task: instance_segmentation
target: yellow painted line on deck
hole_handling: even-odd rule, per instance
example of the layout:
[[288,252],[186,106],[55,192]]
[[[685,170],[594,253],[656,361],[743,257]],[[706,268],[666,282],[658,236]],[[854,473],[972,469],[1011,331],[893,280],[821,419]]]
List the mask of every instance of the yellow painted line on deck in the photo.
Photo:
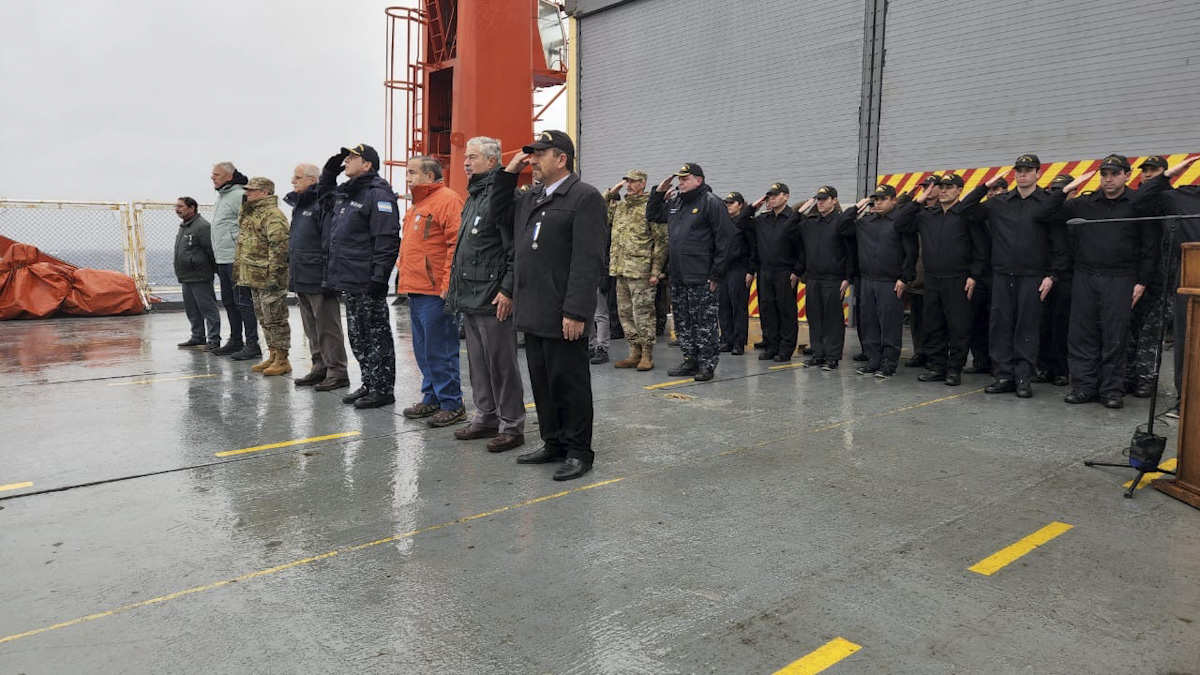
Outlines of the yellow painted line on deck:
[[985,391],[981,387],[980,389],[969,391],[938,398],[895,409],[877,415],[874,417],[881,417],[911,410],[930,405],[955,399],[979,393]]
[[861,646],[839,637],[837,637],[800,659],[777,671],[773,675],[809,675],[821,672],[860,650]]
[[352,431],[322,436],[291,440],[287,441],[250,447],[246,448],[215,453],[215,457],[224,457],[255,452],[263,450],[317,442],[360,435],[361,431]]
[[31,481],[27,482],[23,482],[4,485],[0,485],[0,492],[22,489],[31,487],[35,484]]
[[784,364],[773,366],[768,367],[768,370],[777,370],[799,368],[805,368],[807,367],[803,362],[799,363]]
[[347,553],[358,551],[391,542],[412,538],[418,535],[475,520],[620,482],[624,478],[616,478],[532,499],[435,525],[365,543],[334,550],[231,578],[126,605],[36,629],[0,638],[0,644],[99,619],[195,594],[254,579]]
[[986,576],[990,576],[1004,567],[1049,541],[1072,529],[1071,525],[1056,521],[1023,538],[968,568],[969,570]]
[[[1177,458],[1172,458],[1163,462],[1159,466],[1160,472],[1153,472],[1145,474],[1139,482],[1135,489],[1141,489],[1154,480],[1164,476],[1164,471],[1174,471],[1177,466]],[[1132,485],[1133,481],[1131,480],[1124,483],[1123,487],[1128,488]]]
[[529,404],[525,404],[525,409],[533,409],[536,407],[535,403],[527,403]]
[[127,382],[109,383],[108,386],[118,386],[141,385],[154,383],[194,379],[209,378],[217,377],[217,374],[205,374],[203,375],[197,375],[167,378],[144,380],[136,380]]
[[653,390],[689,383],[697,382],[692,378],[676,380],[645,386],[644,389]]

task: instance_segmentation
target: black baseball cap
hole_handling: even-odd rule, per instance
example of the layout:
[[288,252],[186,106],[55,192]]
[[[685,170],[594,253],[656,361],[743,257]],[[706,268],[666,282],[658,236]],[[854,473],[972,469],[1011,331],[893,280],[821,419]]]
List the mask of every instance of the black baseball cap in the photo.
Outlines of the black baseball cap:
[[360,156],[362,159],[371,163],[374,170],[380,169],[381,165],[378,152],[371,146],[361,143],[353,147],[349,148],[343,147],[341,150],[346,153]]
[[1062,188],[1074,181],[1074,177],[1068,174],[1059,174],[1054,177],[1047,187],[1063,189]]
[[1037,155],[1033,154],[1022,154],[1014,163],[1014,168],[1026,168],[1041,169],[1041,162]]
[[684,164],[674,175],[678,177],[695,176],[702,178],[705,177],[703,170],[698,164],[688,162]]
[[1131,170],[1131,166],[1126,156],[1115,154],[1110,154],[1100,161],[1099,170],[1110,169],[1127,172]]
[[526,153],[532,153],[536,151],[551,148],[556,148],[563,152],[568,156],[573,158],[575,155],[575,148],[572,140],[565,132],[558,130],[550,130],[541,132],[533,143],[522,147],[522,151]]
[[870,196],[872,199],[880,197],[895,198],[897,194],[896,190],[892,185],[882,184],[876,187],[874,191]]
[[1006,190],[1009,186],[1008,182],[1005,178],[1001,177],[994,183],[993,187],[998,187]]
[[739,203],[745,204],[745,199],[740,192],[732,191],[725,196],[723,200],[726,203],[738,202]]
[[767,195],[771,195],[784,193],[790,195],[790,191],[787,185],[781,182],[775,182],[770,186],[766,192]]
[[931,174],[922,181],[922,185],[926,187],[940,183],[941,177],[936,174]]
[[965,185],[964,181],[961,176],[951,173],[947,173],[939,179],[938,184],[944,186],[955,185],[953,186],[964,187]]
[[1168,164],[1166,158],[1162,156],[1149,156],[1140,164],[1138,168],[1155,167],[1164,169],[1168,168]]
[[837,198],[838,194],[836,189],[832,186],[824,185],[819,188],[814,196],[815,199],[830,198]]

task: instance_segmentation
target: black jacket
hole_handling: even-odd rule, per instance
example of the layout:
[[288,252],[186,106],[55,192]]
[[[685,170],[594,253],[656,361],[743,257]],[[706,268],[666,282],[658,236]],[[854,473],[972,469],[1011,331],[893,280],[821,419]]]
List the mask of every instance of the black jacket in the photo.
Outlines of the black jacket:
[[729,242],[733,236],[735,229],[723,201],[711,192],[711,188],[705,183],[666,202],[664,192],[654,191],[650,194],[646,208],[646,217],[649,222],[668,223],[668,276],[671,282],[695,285],[722,279],[728,267]]
[[838,233],[844,237],[854,237],[857,242],[857,261],[860,274],[863,278],[878,281],[889,281],[900,280],[907,284],[912,282],[916,275],[917,241],[914,235],[900,232],[896,226],[896,210],[884,215],[871,213],[858,220],[858,206],[852,205],[842,213],[837,228]]
[[174,265],[176,277],[180,283],[211,282],[217,268],[211,240],[211,225],[201,215],[197,214],[188,220],[181,222],[175,242],[174,255]]
[[810,215],[802,215],[797,218],[797,225],[800,237],[799,274],[807,279],[831,281],[850,280],[854,274],[853,261],[854,257],[852,241],[838,233],[838,225],[842,214],[834,211],[824,217],[815,211]]
[[446,302],[451,309],[473,314],[494,314],[496,309],[492,303],[499,292],[513,298],[514,277],[513,272],[514,253],[511,222],[503,226],[492,217],[491,196],[494,176],[503,169],[497,168],[487,173],[472,175],[468,185],[468,197],[464,204]]
[[566,317],[590,324],[595,314],[597,289],[602,276],[608,274],[604,266],[607,231],[607,207],[599,191],[572,174],[548,197],[543,197],[540,188],[515,195],[518,175],[500,169],[493,177],[490,209],[501,226],[511,228],[514,251],[514,319],[516,329],[541,337],[562,339],[562,319]]
[[919,234],[919,242],[925,275],[937,277],[959,277],[968,276],[977,280],[983,279],[988,273],[991,253],[990,244],[982,223],[983,213],[981,205],[965,206],[959,201],[946,210],[941,206],[928,207],[915,203],[909,203],[897,209],[897,228],[902,232]]
[[967,209],[979,204],[983,208],[991,241],[991,269],[996,274],[1043,277],[1069,270],[1069,263],[1062,229],[1056,222],[1056,206],[1051,203],[1051,193],[1037,187],[1029,197],[1023,199],[1016,188],[981,201],[989,189],[982,183],[959,202]]
[[758,214],[752,222],[753,234],[756,245],[751,251],[751,268],[757,271],[779,271],[786,270],[799,276],[804,268],[801,258],[799,227],[796,214],[790,206],[785,206],[778,215],[769,209]]
[[329,287],[344,293],[363,294],[370,292],[371,283],[387,285],[397,260],[400,243],[400,221],[397,200],[389,183],[372,171],[355,177],[338,186],[331,197],[328,256],[326,279]]
[[302,193],[290,192],[284,197],[284,201],[293,208],[288,242],[289,266],[289,290],[297,293],[316,294],[329,290],[324,287],[329,239],[329,222],[327,205],[323,199],[331,190],[319,184],[314,184]]
[[1109,199],[1099,190],[1067,201],[1065,193],[1058,192],[1051,195],[1050,203],[1056,207],[1058,216],[1065,227],[1075,271],[1102,276],[1136,276],[1136,283],[1149,286],[1154,283],[1161,237],[1161,225],[1157,222],[1065,224],[1069,219],[1080,218],[1091,220],[1158,216],[1156,197],[1127,187],[1117,199]]
[[751,265],[752,259],[751,252],[755,246],[753,222],[756,210],[753,206],[746,204],[741,210],[737,216],[732,218],[734,229],[729,240],[726,257],[727,263],[727,271],[755,271]]

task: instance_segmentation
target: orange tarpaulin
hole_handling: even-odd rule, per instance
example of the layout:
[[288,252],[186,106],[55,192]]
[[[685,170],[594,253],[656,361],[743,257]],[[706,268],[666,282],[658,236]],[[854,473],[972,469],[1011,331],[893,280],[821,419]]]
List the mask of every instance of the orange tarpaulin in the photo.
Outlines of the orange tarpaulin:
[[83,316],[101,316],[142,313],[145,309],[133,279],[118,272],[80,268],[42,253],[35,247],[0,236],[0,320],[49,317],[59,312]]

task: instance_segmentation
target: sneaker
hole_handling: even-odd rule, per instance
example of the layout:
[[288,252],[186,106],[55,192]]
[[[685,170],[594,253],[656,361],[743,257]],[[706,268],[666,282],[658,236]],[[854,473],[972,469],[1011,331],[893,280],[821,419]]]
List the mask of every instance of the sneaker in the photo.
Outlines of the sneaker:
[[212,354],[220,356],[228,356],[236,353],[242,350],[244,345],[241,339],[236,339],[231,338],[222,346],[217,349],[212,350]]
[[207,349],[210,353],[214,352],[221,347],[220,339],[214,339],[208,341],[206,345]]
[[824,362],[824,357],[813,357],[804,360],[803,362],[806,367],[816,367],[821,366]]
[[431,427],[445,427],[457,423],[465,418],[465,406],[460,406],[456,409],[452,410],[440,409],[434,414],[430,418],[426,423]]
[[257,359],[262,357],[262,352],[258,342],[247,342],[241,350],[229,356],[231,359],[240,361]]
[[590,359],[590,364],[597,365],[605,363],[609,361],[609,357],[607,349],[603,348],[597,348]]
[[206,347],[208,343],[204,338],[198,337],[193,337],[188,340],[177,344],[177,347],[183,349],[192,349],[202,347]]
[[824,372],[830,372],[836,370],[838,367],[838,361],[834,360],[833,361],[827,360],[822,362],[820,369]]
[[1177,401],[1175,404],[1164,413],[1164,416],[1169,418],[1176,419],[1180,419],[1180,405]]
[[895,373],[895,368],[888,368],[886,369],[880,369],[874,372],[874,377],[878,379],[890,379]]
[[878,367],[873,367],[868,365],[864,365],[857,368],[855,372],[860,375],[871,375],[875,373],[879,370]]
[[440,411],[440,407],[435,404],[419,403],[403,410],[402,415],[408,419],[418,419],[431,416]]

